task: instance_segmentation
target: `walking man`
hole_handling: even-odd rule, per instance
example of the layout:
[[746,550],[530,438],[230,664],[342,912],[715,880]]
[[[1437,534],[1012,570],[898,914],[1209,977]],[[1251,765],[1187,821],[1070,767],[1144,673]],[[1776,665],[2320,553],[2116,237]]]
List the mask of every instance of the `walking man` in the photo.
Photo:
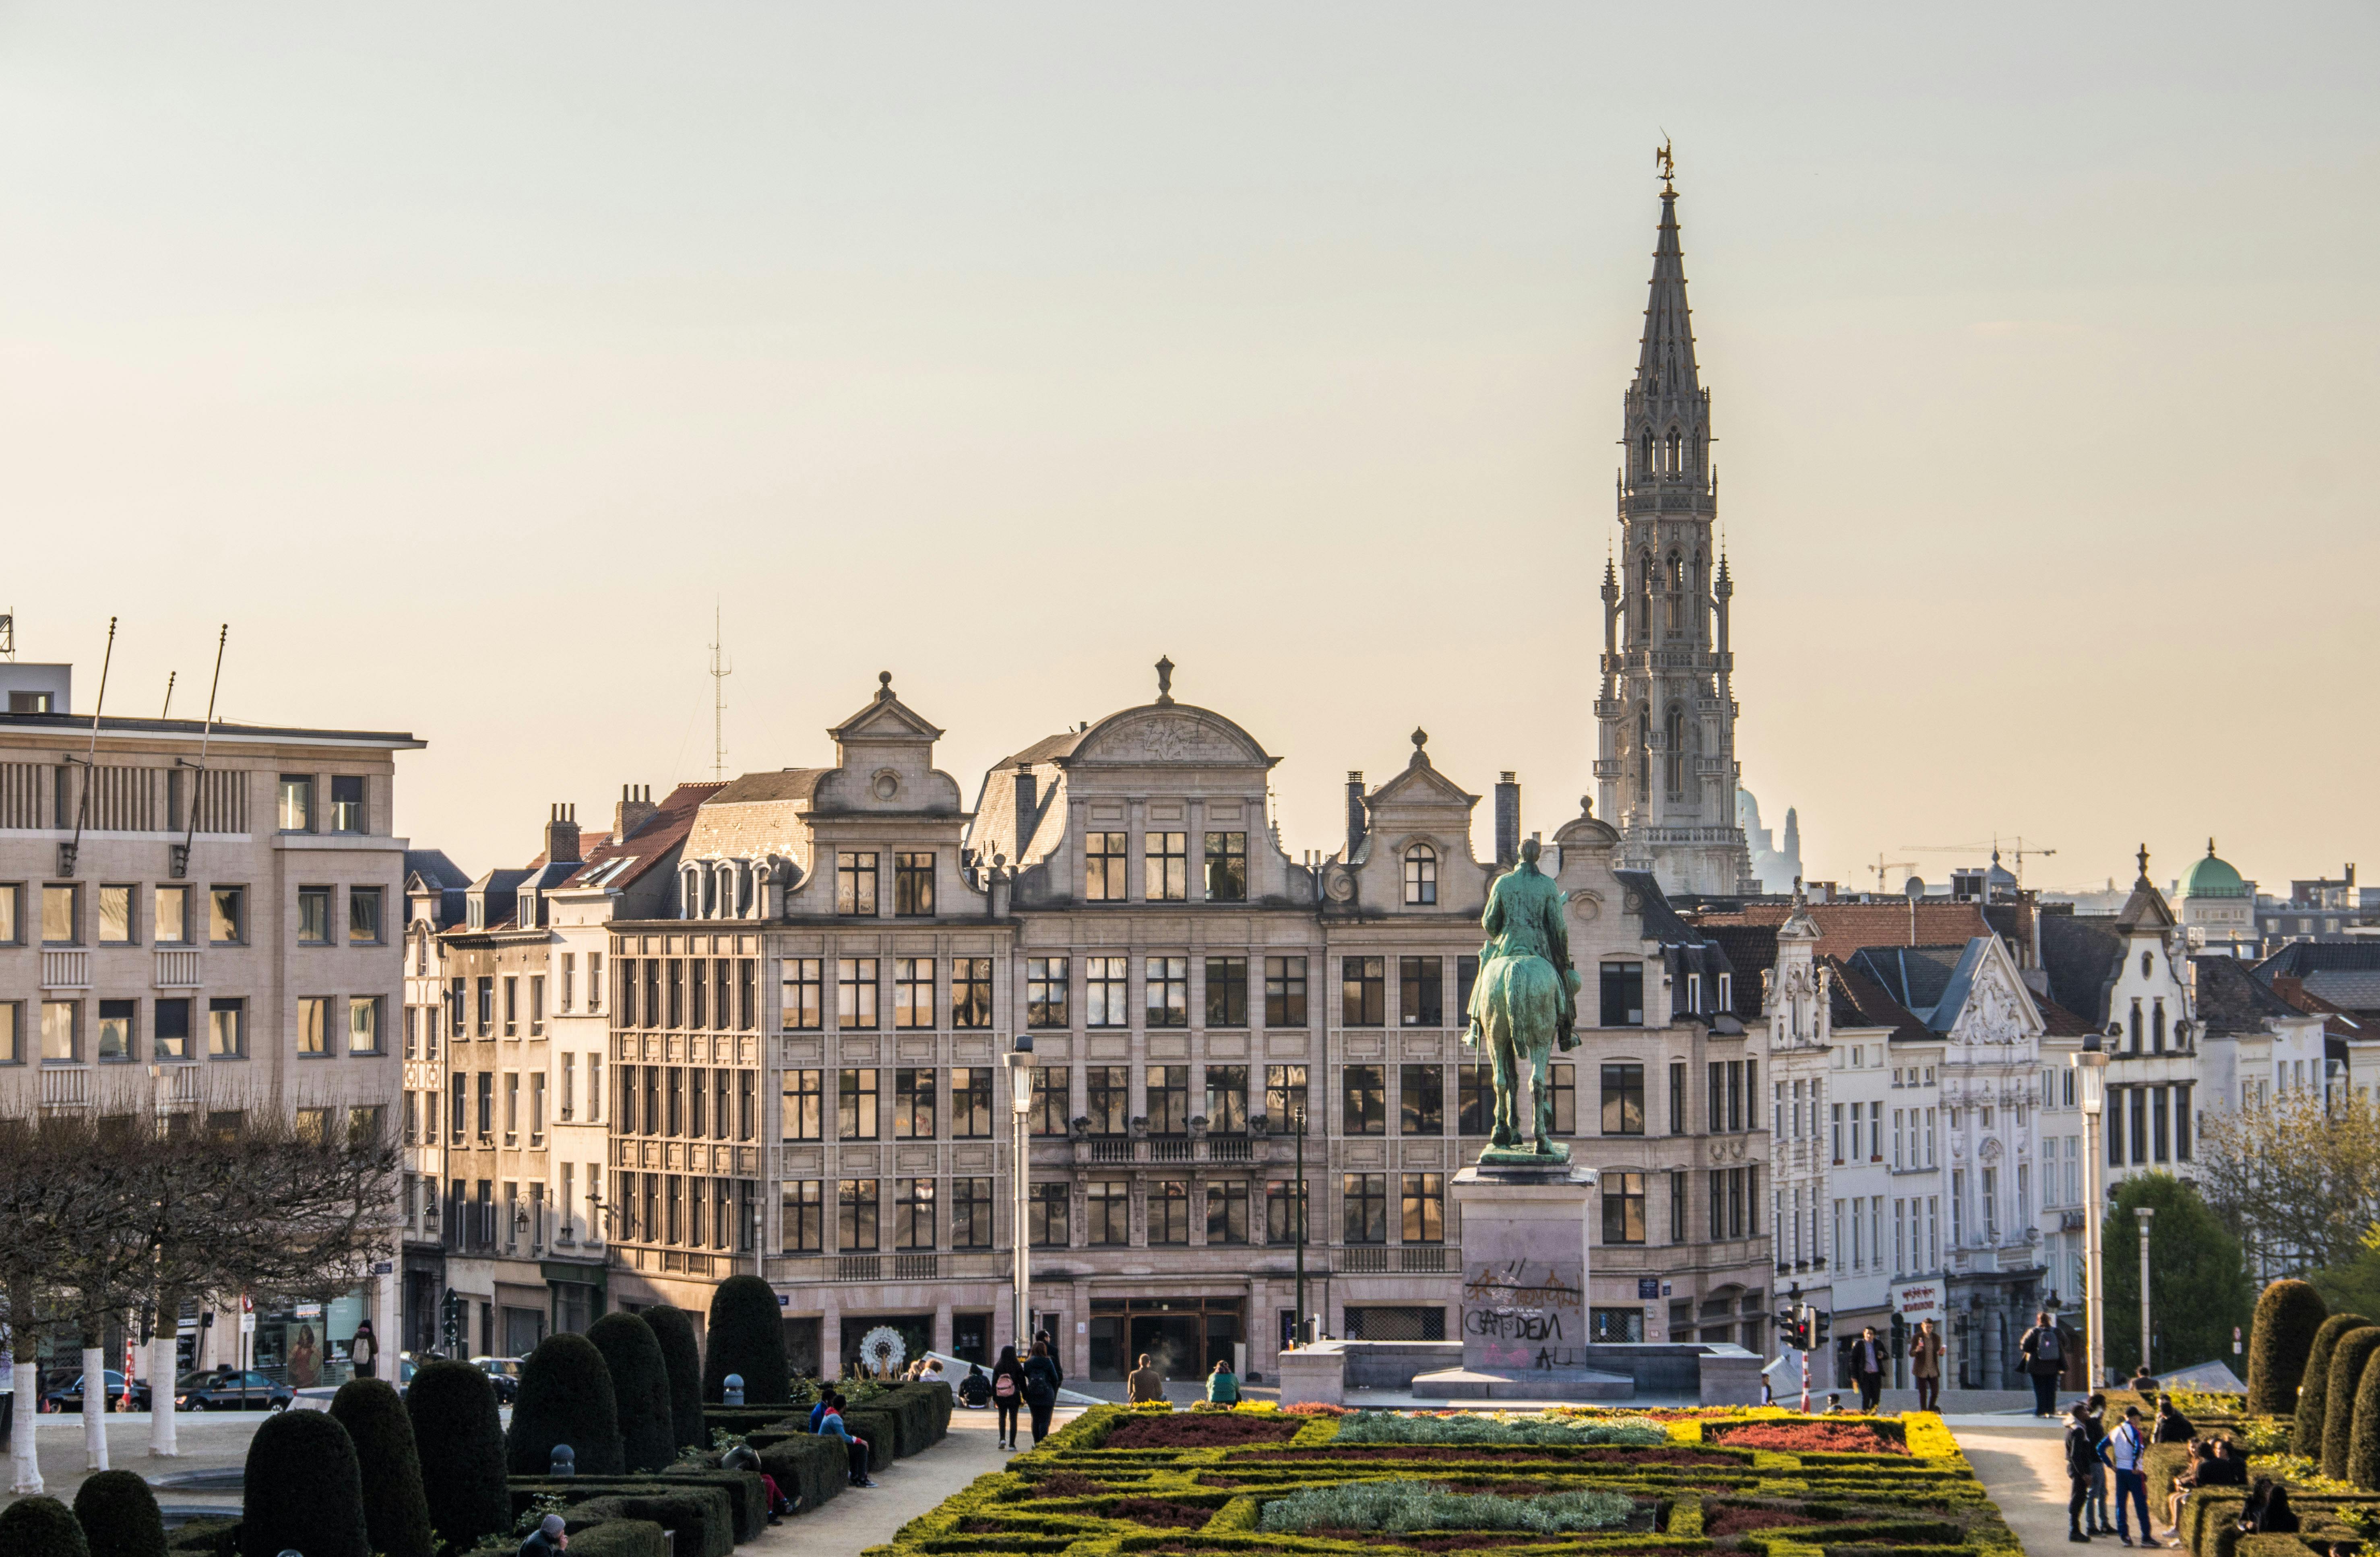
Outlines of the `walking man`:
[[1939,1411],[1942,1341],[1934,1320],[1927,1319],[1921,1322],[1910,1344],[1911,1372],[1918,1396],[1918,1410]]
[[1873,1415],[1878,1407],[1887,1352],[1873,1325],[1864,1327],[1860,1337],[1852,1349],[1851,1362],[1863,1412]]
[[2055,1417],[2054,1402],[2058,1384],[2064,1368],[2063,1339],[2047,1310],[2038,1312],[2034,1326],[2024,1332],[2019,1344],[2025,1372],[2031,1376],[2035,1394],[2035,1417]]
[[2067,1468],[2070,1479],[2070,1542],[2087,1542],[2091,1538],[2082,1528],[2082,1518],[2095,1476],[2104,1463],[2105,1448],[2085,1404],[2078,1401],[2069,1411],[2065,1448]]
[[2140,1518],[2141,1537],[2139,1544],[2146,1546],[2154,1543],[2147,1505],[2143,1460],[2149,1444],[2137,1406],[2127,1406],[2123,1422],[2108,1439],[2107,1447],[2115,1476],[2116,1527],[2120,1544],[2133,1546],[2127,1526],[2127,1500],[2137,1504]]

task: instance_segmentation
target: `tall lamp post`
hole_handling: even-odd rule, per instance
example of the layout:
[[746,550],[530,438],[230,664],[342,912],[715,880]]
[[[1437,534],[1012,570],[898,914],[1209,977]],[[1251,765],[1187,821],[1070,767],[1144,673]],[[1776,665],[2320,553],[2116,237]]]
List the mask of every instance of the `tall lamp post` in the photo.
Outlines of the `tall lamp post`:
[[1029,1230],[1028,1225],[1029,1122],[1033,1088],[1033,1051],[1030,1034],[1019,1035],[1012,1050],[1003,1056],[1012,1087],[1014,1152],[1012,1170],[1014,1185],[1013,1228],[1014,1259],[1013,1335],[1021,1355],[1029,1350]]
[[2153,1370],[2151,1353],[2150,1231],[2154,1207],[2143,1206],[2135,1209],[2140,1238],[2141,1345],[2142,1367],[2145,1370]]
[[2085,1201],[2085,1310],[2087,1376],[2086,1389],[2100,1388],[2104,1381],[2106,1365],[2101,1262],[2101,1222],[2104,1165],[2101,1144],[2101,1127],[2105,1096],[2105,1071],[2109,1060],[2095,1031],[2085,1038],[2082,1050],[2069,1058],[2079,1074],[2082,1107],[2086,1121],[2087,1191]]

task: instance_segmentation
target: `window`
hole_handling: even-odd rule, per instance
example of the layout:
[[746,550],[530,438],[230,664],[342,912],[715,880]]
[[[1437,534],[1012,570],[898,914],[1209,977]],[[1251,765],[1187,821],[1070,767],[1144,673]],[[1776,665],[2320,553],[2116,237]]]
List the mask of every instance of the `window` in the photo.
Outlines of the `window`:
[[1462,1136],[1485,1136],[1490,1133],[1493,1093],[1491,1065],[1485,1062],[1467,1062],[1457,1064],[1458,1117],[1457,1133]]
[[16,883],[0,884],[0,944],[20,944],[22,940],[20,916],[22,886]]
[[1086,1198],[1088,1226],[1088,1242],[1093,1246],[1123,1246],[1129,1244],[1129,1183],[1122,1180],[1094,1180],[1087,1187]]
[[1184,1180],[1162,1180],[1149,1185],[1148,1203],[1148,1243],[1152,1246],[1181,1246],[1188,1243],[1189,1185]]
[[1439,1244],[1444,1242],[1444,1175],[1438,1173],[1410,1173],[1402,1174],[1401,1210],[1401,1239],[1404,1244]]
[[1064,1183],[1037,1183],[1031,1185],[1027,1206],[1030,1242],[1035,1247],[1066,1247],[1072,1242],[1067,1186]]
[[1344,1026],[1376,1027],[1385,1025],[1385,958],[1352,956],[1342,958],[1342,1021]]
[[1150,955],[1145,958],[1145,981],[1147,1025],[1153,1028],[1188,1026],[1188,958],[1184,956]]
[[1245,902],[1248,890],[1246,833],[1236,832],[1208,832],[1204,834],[1205,895],[1209,902]]
[[932,957],[897,957],[893,959],[894,1025],[896,1028],[929,1028],[935,1026],[935,965]]
[[42,940],[46,944],[79,944],[79,887],[71,884],[43,886],[42,896]]
[[1187,1065],[1160,1065],[1149,1067],[1146,1074],[1146,1117],[1149,1133],[1161,1136],[1182,1136],[1188,1132],[1189,1101]]
[[[194,1057],[190,1049],[192,1001],[187,998],[159,998],[153,1008],[153,1056],[159,1060],[188,1060]],[[14,1005],[0,1006],[0,1023],[6,1023],[6,1033],[0,1037],[0,1050],[14,1053]]]
[[1268,1027],[1302,1027],[1307,1024],[1306,999],[1306,958],[1301,955],[1266,956],[1266,1023]]
[[1206,1025],[1209,1028],[1245,1028],[1248,1024],[1248,962],[1245,956],[1210,956],[1205,959],[1205,993]]
[[[154,941],[161,945],[186,944],[189,938],[189,888],[186,886],[160,886],[154,890]],[[7,934],[0,934],[0,942],[15,941],[14,907],[17,888],[0,889],[0,907],[6,907]]]
[[1604,962],[1600,968],[1600,1027],[1641,1026],[1644,1022],[1644,964],[1640,961],[1627,962]]
[[134,887],[128,885],[102,885],[98,891],[99,923],[98,939],[101,945],[121,945],[133,943],[137,939],[133,912]]
[[1436,1064],[1405,1064],[1399,1067],[1400,1134],[1406,1136],[1442,1136],[1444,1132],[1443,1069]]
[[351,886],[348,891],[347,943],[357,945],[378,944],[382,942],[382,892],[378,886]]
[[957,1177],[952,1181],[949,1203],[950,1246],[953,1248],[990,1248],[993,1237],[993,1220],[990,1178],[982,1176]]
[[355,996],[347,999],[348,1035],[347,1051],[350,1054],[376,1054],[382,1052],[382,996]]
[[359,775],[332,776],[331,783],[331,831],[342,833],[361,833],[367,830],[365,809],[365,778]]
[[1120,1136],[1126,1133],[1129,1117],[1129,1067],[1123,1065],[1091,1065],[1086,1071],[1088,1130],[1096,1136]]
[[[788,957],[783,960],[781,1026],[785,1028],[815,1030],[822,1027],[822,959],[814,957]],[[590,995],[595,985],[590,968]]]
[[1129,1026],[1131,1021],[1128,987],[1128,958],[1122,956],[1097,956],[1087,958],[1087,1026],[1097,1028]]
[[239,944],[245,942],[245,888],[238,886],[215,886],[210,892],[210,942],[214,944]]
[[235,1059],[246,1057],[245,1027],[246,1002],[244,997],[212,997],[209,1001],[209,1054],[211,1058]]
[[987,1028],[992,1025],[992,958],[964,956],[952,958],[951,1013],[952,1026],[956,1028]]
[[899,852],[894,855],[894,913],[896,917],[932,917],[935,912],[935,855],[929,851]]
[[519,980],[517,976],[506,976],[502,979],[503,1001],[503,1036],[509,1038],[517,1036],[519,1024]]
[[[591,1013],[601,1011],[604,991],[603,955],[600,953],[589,953],[588,959],[587,1009]],[[805,959],[815,972],[817,959]]]
[[1606,1172],[1600,1175],[1603,1222],[1603,1242],[1608,1245],[1641,1245],[1646,1241],[1645,1198],[1645,1174],[1635,1172]]
[[1473,991],[1476,981],[1479,961],[1478,956],[1466,955],[1456,957],[1456,980],[1457,984],[1455,1006],[1459,1024],[1467,1020]]
[[1387,1174],[1353,1173],[1342,1174],[1342,1242],[1348,1244],[1378,1244],[1387,1242]]
[[1576,1135],[1575,1099],[1575,1064],[1556,1063],[1548,1066],[1548,1090],[1551,1103],[1551,1133],[1560,1136]]
[[1267,1235],[1269,1243],[1278,1245],[1305,1242],[1308,1225],[1309,1197],[1305,1184],[1298,1181],[1272,1180],[1267,1184]]
[[1153,831],[1144,833],[1144,898],[1148,901],[1184,901],[1187,896],[1187,833]]
[[838,1181],[837,1248],[842,1251],[874,1251],[880,1247],[880,1234],[879,1191],[880,1180],[872,1179],[844,1179]]
[[877,895],[878,857],[875,852],[841,852],[836,856],[836,911],[839,916],[873,918],[878,915]]
[[1206,1187],[1207,1244],[1211,1245],[1247,1245],[1250,1240],[1249,1210],[1249,1186],[1245,1181],[1208,1182]]
[[1640,1136],[1645,1133],[1644,1066],[1640,1062],[1606,1063],[1600,1066],[1601,1085],[1601,1133],[1608,1136]]
[[1442,1025],[1442,984],[1443,958],[1435,956],[1405,956],[1400,958],[1401,1025],[1432,1027]]
[[327,1034],[331,1019],[331,1001],[329,997],[301,997],[298,1002],[298,1053],[301,1056],[322,1056],[329,1053]]
[[278,828],[284,832],[310,832],[313,827],[313,781],[310,776],[284,774],[280,777],[278,790]]
[[1028,1113],[1030,1134],[1038,1136],[1064,1136],[1068,1130],[1070,1098],[1069,1072],[1065,1066],[1035,1066],[1033,1077],[1031,1104]]
[[1689,1173],[1683,1169],[1670,1172],[1670,1242],[1674,1245],[1685,1243],[1687,1237],[1687,1203]]
[[542,1036],[545,1029],[546,977],[539,973],[529,978],[529,1033],[531,1037]]
[[1349,1136],[1385,1134],[1385,1096],[1384,1067],[1377,1064],[1350,1064],[1342,1069],[1342,1133]]
[[1403,861],[1403,901],[1406,906],[1434,906],[1438,901],[1438,858],[1435,849],[1425,844],[1416,844],[1407,850]]
[[98,1022],[95,1058],[101,1062],[128,1062],[138,1058],[136,1027],[139,1005],[138,1000],[101,1000],[98,1004]]
[[1205,1067],[1205,1109],[1209,1135],[1242,1135],[1247,1131],[1248,1088],[1249,1073],[1245,1064],[1209,1064]]
[[895,1247],[903,1249],[929,1250],[937,1247],[935,1179],[925,1177],[905,1177],[896,1179]]
[[878,1028],[878,959],[871,957],[838,957],[838,1027],[844,1029],[869,1030]]
[[1070,976],[1069,958],[1062,956],[1050,957],[1027,957],[1026,966],[1027,1026],[1035,1028],[1063,1028],[1069,1024],[1068,1004]]
[[784,1253],[820,1252],[823,1247],[822,1209],[822,1180],[795,1180],[783,1184],[781,1205],[781,1237]]
[[841,1069],[839,1073],[837,1139],[847,1140],[874,1140],[880,1137],[879,1105],[879,1071],[872,1067]]
[[1308,1102],[1307,1067],[1303,1064],[1274,1064],[1266,1066],[1266,1111],[1275,1131],[1293,1132],[1305,1126]]
[[1121,902],[1128,899],[1128,835],[1121,832],[1096,832],[1086,834],[1086,900]]
[[989,1066],[954,1067],[951,1073],[950,1103],[952,1138],[987,1138],[991,1135],[992,1072]]
[[75,1063],[79,1061],[79,1003],[71,1001],[46,1001],[42,1004],[42,1057],[44,1063]]

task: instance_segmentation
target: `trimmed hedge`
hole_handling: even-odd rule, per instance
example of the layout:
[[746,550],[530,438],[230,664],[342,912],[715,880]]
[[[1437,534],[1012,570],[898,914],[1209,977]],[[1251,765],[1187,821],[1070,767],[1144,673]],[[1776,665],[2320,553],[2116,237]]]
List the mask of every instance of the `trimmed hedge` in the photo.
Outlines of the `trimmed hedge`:
[[[2363,1324],[2335,1339],[2324,1385],[2324,1417],[2314,1455],[2326,1477],[2347,1479],[2351,1449],[2353,1426],[2362,1379],[2374,1353],[2380,1351],[2380,1328]],[[2310,1360],[2308,1380],[2301,1398],[2314,1392]]]
[[940,1441],[946,1435],[953,1403],[950,1391],[942,1385],[921,1383],[897,1385],[842,1412],[848,1431],[869,1441],[877,1465],[917,1454]]
[[390,1382],[377,1379],[355,1379],[339,1387],[329,1412],[347,1429],[358,1459],[366,1528],[372,1551],[382,1557],[431,1557],[434,1543],[418,1451],[405,1402]]
[[577,1474],[619,1476],[626,1469],[611,1372],[605,1355],[587,1336],[562,1332],[543,1340],[522,1364],[519,1386],[500,1463],[516,1477],[543,1477],[550,1472],[552,1448],[567,1443],[574,1451]]
[[662,1526],[649,1520],[621,1518],[609,1520],[569,1534],[569,1551],[580,1557],[666,1557],[667,1548]]
[[674,1460],[676,1448],[667,1368],[658,1339],[650,1324],[638,1314],[616,1310],[595,1320],[585,1336],[608,1366],[623,1454],[623,1468],[629,1473],[657,1471]]
[[2329,1316],[2315,1332],[2299,1397],[2291,1444],[2292,1452],[2319,1460],[2323,1459],[2328,1400],[2328,1373],[2337,1341],[2349,1331],[2369,1325],[2371,1321],[2359,1314],[2344,1313]]
[[611,1495],[668,1495],[694,1486],[715,1489],[725,1494],[733,1536],[737,1542],[754,1539],[766,1527],[768,1514],[765,1488],[759,1474],[710,1466],[687,1466],[661,1473],[593,1478],[515,1478],[510,1487],[516,1515],[528,1510],[537,1496],[557,1496],[575,1502]]
[[613,1520],[650,1520],[674,1536],[674,1557],[730,1557],[735,1543],[730,1496],[722,1488],[691,1486],[680,1490],[602,1493],[560,1510],[567,1531]]
[[658,1340],[667,1370],[674,1435],[676,1445],[709,1448],[710,1441],[704,1418],[701,1356],[691,1319],[684,1310],[667,1305],[646,1310],[643,1316]]
[[77,1490],[72,1514],[81,1527],[92,1557],[164,1557],[166,1547],[162,1515],[151,1488],[141,1477],[128,1470],[114,1469],[91,1475]]
[[838,1495],[848,1484],[848,1454],[842,1441],[802,1432],[767,1445],[754,1445],[764,1471],[777,1481],[780,1488],[796,1496],[799,1511],[807,1514]]
[[2245,1408],[2248,1416],[2295,1417],[2298,1392],[2315,1335],[2329,1314],[2324,1301],[2310,1283],[2285,1278],[2270,1283],[2260,1297],[2253,1315]]
[[481,1370],[461,1360],[441,1359],[420,1367],[404,1396],[413,1431],[431,1528],[440,1540],[466,1551],[487,1536],[510,1529],[512,1516],[504,1485],[506,1441],[492,1383]]
[[723,1401],[723,1379],[733,1373],[742,1378],[747,1405],[785,1405],[791,1400],[790,1369],[784,1347],[781,1308],[772,1287],[758,1275],[741,1274],[730,1277],[715,1290],[709,1314],[707,1354],[703,1372],[703,1400],[713,1404]]
[[2359,1488],[2380,1490],[2380,1367],[2372,1366],[2368,1359],[2356,1391],[2344,1478]]
[[354,1441],[342,1423],[327,1413],[309,1410],[275,1413],[260,1425],[250,1441],[245,1467],[240,1542],[241,1557],[274,1557],[292,1549],[309,1557],[374,1557],[364,1520],[361,1476]]
[[71,1509],[54,1497],[39,1495],[24,1498],[0,1510],[0,1551],[10,1557],[91,1557],[84,1532]]
[[808,1431],[808,1406],[795,1407],[785,1404],[764,1405],[729,1406],[708,1403],[702,1407],[706,1433],[722,1429],[738,1437],[757,1430],[787,1428]]
[[166,1550],[171,1553],[184,1554],[188,1557],[233,1557],[237,1551],[239,1519],[234,1517],[189,1520],[166,1533]]

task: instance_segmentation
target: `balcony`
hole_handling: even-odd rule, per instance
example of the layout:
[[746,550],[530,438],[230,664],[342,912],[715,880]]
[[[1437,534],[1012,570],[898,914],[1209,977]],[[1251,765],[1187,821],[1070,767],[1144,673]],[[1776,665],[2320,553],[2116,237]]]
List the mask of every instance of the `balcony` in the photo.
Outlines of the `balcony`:
[[1336,1267],[1340,1274],[1446,1273],[1459,1266],[1459,1256],[1445,1246],[1411,1245],[1403,1246],[1351,1246],[1341,1248]]
[[[1215,1163],[1247,1164],[1261,1162],[1290,1162],[1296,1145],[1290,1136],[1268,1137],[1185,1135],[1182,1136],[1087,1136],[1071,1140],[1073,1161],[1076,1165],[1146,1164],[1184,1165]],[[1319,1139],[1309,1141],[1310,1156],[1317,1165],[1323,1161],[1324,1145]]]
[[200,953],[195,948],[159,949],[155,954],[154,987],[161,990],[190,990],[200,988],[201,983]]
[[41,955],[41,987],[46,990],[87,990],[90,986],[90,954],[86,949],[57,950],[44,949]]
[[45,1108],[77,1108],[89,1106],[92,1094],[91,1072],[86,1067],[45,1069],[40,1073],[40,1104]]

